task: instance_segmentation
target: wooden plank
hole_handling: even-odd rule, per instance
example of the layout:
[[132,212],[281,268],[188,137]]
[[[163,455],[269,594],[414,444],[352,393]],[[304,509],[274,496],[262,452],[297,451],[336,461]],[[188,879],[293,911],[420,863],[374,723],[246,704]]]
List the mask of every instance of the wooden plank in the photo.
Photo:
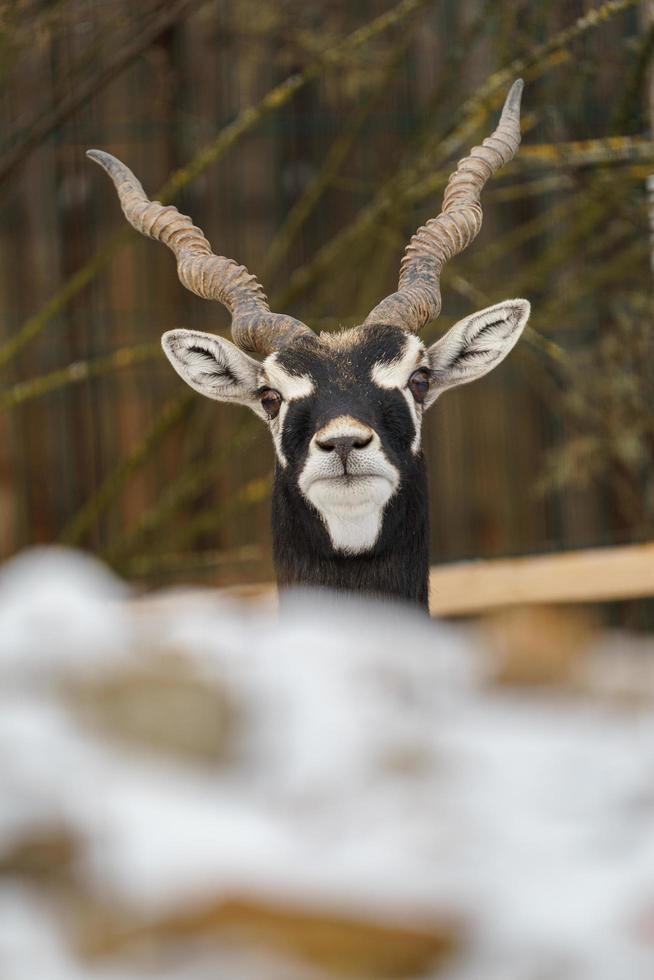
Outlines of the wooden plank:
[[[473,615],[504,607],[544,604],[580,604],[654,597],[654,542],[644,544],[583,550],[513,559],[479,560],[430,567],[430,613],[435,616],[458,616]],[[250,583],[217,590],[191,588],[189,595],[222,593],[257,602],[274,600],[277,591],[274,583]],[[146,594],[138,598],[138,604],[180,602],[184,594],[178,591],[173,594]]]
[[432,567],[430,575],[430,613],[439,616],[454,616],[469,615],[505,606],[550,603],[587,603],[648,597],[654,597],[654,541],[646,544],[585,550],[523,558],[468,562]]

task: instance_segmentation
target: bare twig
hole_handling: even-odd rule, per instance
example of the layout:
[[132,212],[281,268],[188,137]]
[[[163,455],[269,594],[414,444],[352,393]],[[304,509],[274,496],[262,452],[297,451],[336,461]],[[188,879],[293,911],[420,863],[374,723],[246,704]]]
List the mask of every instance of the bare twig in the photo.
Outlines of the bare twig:
[[411,35],[407,32],[394,49],[379,83],[364,101],[356,107],[349,120],[331,146],[321,169],[294,206],[290,211],[267,251],[261,272],[263,281],[276,273],[284,257],[324,193],[332,183],[354,144],[367,118],[387,87],[388,83],[392,80],[411,39]]
[[149,535],[162,526],[165,521],[205,490],[228,455],[250,442],[258,422],[248,412],[248,416],[228,441],[222,443],[216,452],[207,459],[203,458],[186,466],[176,479],[165,486],[155,503],[143,512],[136,525],[104,554],[108,561],[118,563]]
[[188,14],[206,0],[170,0],[144,30],[135,37],[119,46],[103,67],[88,79],[79,83],[48,112],[25,126],[23,139],[8,150],[0,161],[0,183],[6,183],[23,164],[27,156],[59,126],[88,101],[95,96],[132,63],[175,23]]
[[[291,76],[268,92],[257,105],[246,108],[191,160],[188,165],[177,170],[155,195],[161,201],[167,201],[208,167],[216,162],[246,133],[268,115],[282,108],[297,91],[324,72],[344,62],[350,55],[380,34],[400,24],[427,4],[430,0],[402,0],[397,6],[353,32],[318,58],[302,71]],[[71,277],[37,313],[27,319],[12,338],[0,350],[0,368],[6,366],[24,346],[36,337],[53,317],[62,311],[67,305],[95,276],[102,269],[129,237],[129,229],[123,229]]]
[[351,247],[353,241],[370,233],[372,228],[388,214],[397,211],[398,205],[405,205],[407,198],[412,199],[416,180],[432,156],[432,166],[438,166],[461,150],[485,118],[498,96],[516,76],[543,66],[551,66],[552,55],[565,51],[582,36],[616,14],[635,4],[638,0],[607,0],[601,6],[592,10],[525,55],[513,60],[507,67],[490,75],[474,94],[463,105],[460,112],[461,122],[448,134],[434,134],[433,140],[427,146],[418,165],[409,166],[391,177],[367,206],[360,211],[353,221],[336,235],[316,254],[312,260],[295,271],[286,289],[274,297],[274,305],[281,307],[288,306],[307,291],[326,271],[338,255]]
[[257,545],[246,545],[226,551],[219,550],[151,555],[147,554],[134,557],[121,569],[126,576],[137,578],[146,578],[154,574],[186,574],[202,570],[209,571],[219,567],[260,561],[262,557],[262,548]]
[[163,439],[191,410],[195,398],[194,394],[189,392],[179,397],[165,406],[130,456],[109,473],[99,488],[73,517],[61,533],[60,540],[67,544],[77,544],[94,524],[99,516],[118,495],[129,480],[147,460],[154,448],[160,444]]
[[73,362],[58,370],[20,382],[0,393],[0,410],[16,406],[34,398],[40,397],[53,391],[117,370],[128,368],[152,359],[161,353],[160,344],[151,343],[121,348],[108,355],[98,358]]

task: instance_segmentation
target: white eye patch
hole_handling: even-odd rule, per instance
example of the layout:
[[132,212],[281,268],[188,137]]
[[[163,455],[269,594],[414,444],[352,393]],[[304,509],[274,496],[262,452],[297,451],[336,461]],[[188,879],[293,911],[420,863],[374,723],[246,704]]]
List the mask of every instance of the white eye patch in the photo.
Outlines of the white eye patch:
[[419,337],[413,334],[407,334],[403,350],[398,357],[391,361],[378,362],[373,366],[371,374],[372,382],[385,389],[404,388],[411,373],[421,365],[421,361],[425,360],[425,348]]
[[310,396],[315,391],[315,385],[312,378],[306,374],[300,375],[291,373],[277,361],[278,353],[273,353],[264,361],[261,383],[267,385],[279,391],[285,401],[289,402]]
[[315,391],[315,385],[312,378],[308,375],[299,375],[291,373],[280,364],[277,359],[277,353],[272,353],[263,363],[259,379],[260,386],[268,386],[276,390],[281,394],[283,401],[278,416],[269,423],[271,433],[278,459],[282,467],[286,467],[287,461],[282,448],[282,434],[288,410],[289,403],[308,397]]
[[420,448],[421,434],[422,408],[416,404],[413,397],[406,387],[410,375],[419,367],[423,365],[427,367],[425,347],[420,339],[415,334],[407,334],[403,350],[399,356],[392,361],[376,363],[372,369],[371,375],[372,381],[380,387],[389,390],[397,389],[401,392],[406,402],[414,424],[415,435],[411,447],[413,454],[417,454]]

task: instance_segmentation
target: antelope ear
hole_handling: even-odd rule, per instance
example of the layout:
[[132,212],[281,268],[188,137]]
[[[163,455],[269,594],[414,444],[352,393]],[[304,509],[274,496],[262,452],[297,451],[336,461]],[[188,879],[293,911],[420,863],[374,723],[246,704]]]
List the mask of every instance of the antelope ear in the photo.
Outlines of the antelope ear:
[[198,392],[212,399],[246,405],[262,418],[266,419],[266,414],[262,408],[257,393],[260,364],[227,340],[219,336],[198,331],[175,329],[165,333],[162,338],[162,347],[173,367],[183,380]]
[[523,299],[511,299],[495,305],[473,314],[456,323],[444,336],[429,348],[428,353],[433,381],[425,404],[425,408],[434,402],[440,393],[448,388],[473,381],[489,372],[501,362],[516,344],[530,315],[530,303]]

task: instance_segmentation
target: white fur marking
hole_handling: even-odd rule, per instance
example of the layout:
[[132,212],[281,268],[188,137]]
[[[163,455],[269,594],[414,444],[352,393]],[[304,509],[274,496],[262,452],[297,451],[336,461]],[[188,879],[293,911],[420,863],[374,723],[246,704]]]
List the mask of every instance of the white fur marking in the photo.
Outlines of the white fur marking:
[[420,364],[425,349],[420,339],[415,334],[407,334],[404,349],[398,358],[390,362],[378,362],[373,366],[371,374],[373,382],[381,387],[388,389],[401,388],[405,387],[411,374]]
[[277,353],[272,353],[263,364],[263,383],[279,391],[285,401],[293,401],[310,396],[315,390],[314,382],[309,375],[296,375],[289,372],[277,362]]
[[278,353],[274,352],[263,362],[259,380],[260,385],[267,385],[281,393],[283,401],[278,416],[268,422],[278,459],[282,467],[286,467],[287,461],[282,449],[282,434],[289,403],[309,396],[315,391],[315,384],[309,375],[296,375],[289,372],[277,362]]
[[398,389],[402,392],[410,412],[414,425],[415,433],[411,448],[412,453],[416,455],[420,449],[421,439],[421,411],[418,407],[413,397],[406,387],[411,374],[424,362],[425,349],[421,340],[415,334],[407,334],[405,346],[400,356],[391,362],[380,362],[375,364],[372,369],[371,376],[374,383],[385,389]]
[[269,426],[271,434],[280,464],[285,468],[287,464],[287,460],[282,449],[282,435],[285,418],[288,411],[288,403],[283,401],[278,416],[274,419],[269,420]]
[[316,480],[305,494],[319,512],[326,526],[334,549],[341,553],[355,555],[372,549],[380,535],[384,509],[393,492],[393,487],[384,477],[349,478],[349,484],[341,480]]
[[422,408],[418,406],[411,392],[404,386],[402,392],[412,417],[415,430],[415,434],[411,446],[412,454],[416,455],[420,449],[421,441]]
[[[335,551],[347,554],[358,554],[369,550],[375,545],[381,530],[384,509],[399,485],[399,472],[385,457],[378,435],[366,425],[348,416],[342,416],[332,420],[314,435],[310,444],[307,459],[299,478],[300,490],[308,501],[316,508],[324,522]],[[323,451],[318,445],[318,440],[348,436],[362,438],[373,437],[368,445],[359,449],[353,449],[347,459],[347,474],[337,453]]]

